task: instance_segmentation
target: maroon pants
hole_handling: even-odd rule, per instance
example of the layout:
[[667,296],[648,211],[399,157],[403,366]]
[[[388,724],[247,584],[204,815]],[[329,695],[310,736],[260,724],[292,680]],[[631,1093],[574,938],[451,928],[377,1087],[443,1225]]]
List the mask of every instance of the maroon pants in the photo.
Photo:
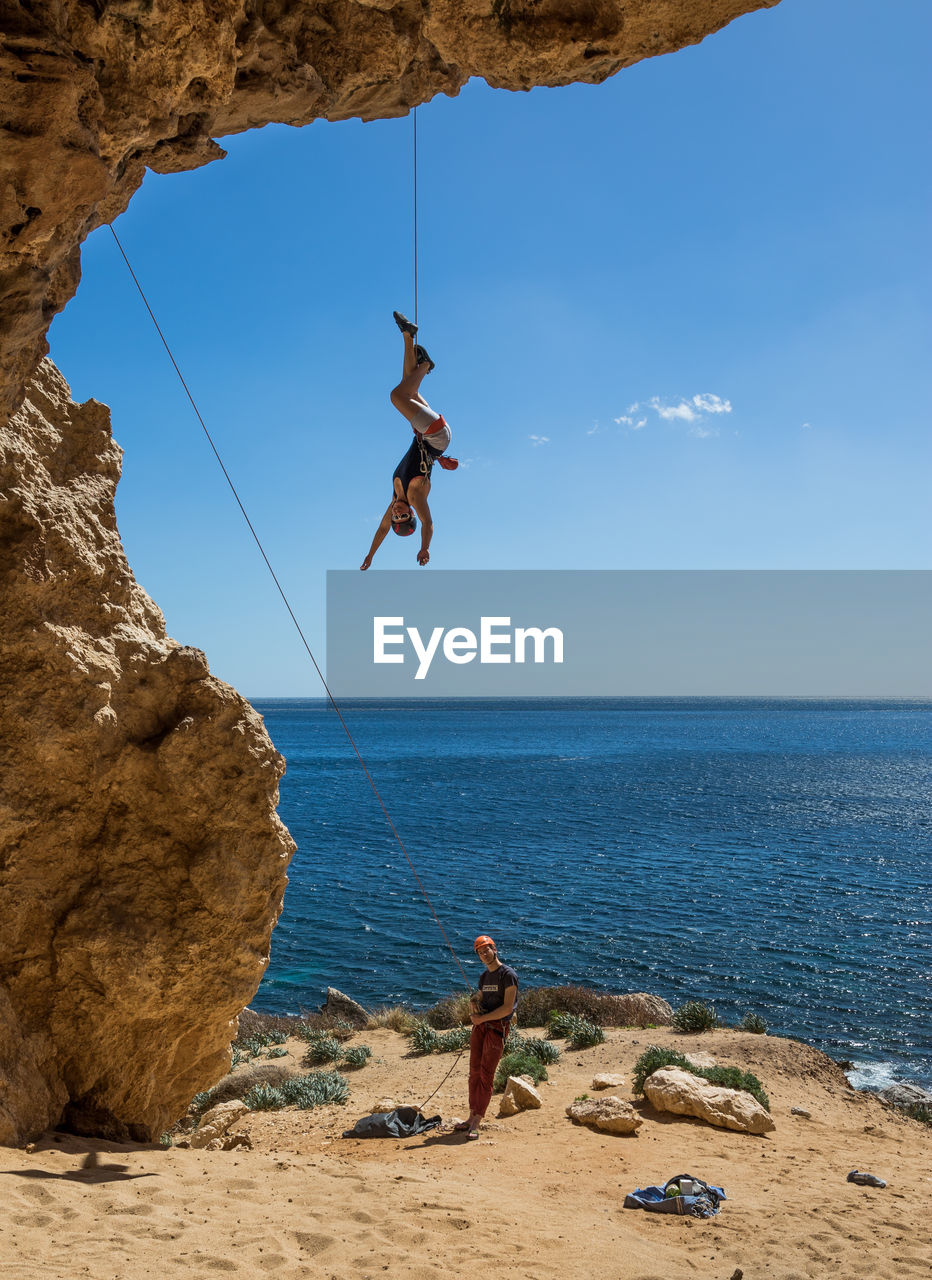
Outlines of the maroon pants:
[[472,1028],[470,1043],[469,1095],[469,1104],[472,1115],[483,1117],[491,1099],[495,1072],[504,1050],[506,1029],[503,1020],[478,1024]]

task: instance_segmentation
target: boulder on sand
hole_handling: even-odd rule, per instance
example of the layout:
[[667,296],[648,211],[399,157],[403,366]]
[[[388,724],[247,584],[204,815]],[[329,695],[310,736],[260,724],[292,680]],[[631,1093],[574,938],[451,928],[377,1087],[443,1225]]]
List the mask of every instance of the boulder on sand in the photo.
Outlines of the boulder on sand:
[[650,1102],[657,1110],[693,1117],[727,1129],[755,1134],[763,1134],[774,1130],[775,1124],[771,1116],[751,1094],[745,1091],[717,1086],[680,1068],[666,1067],[655,1072],[644,1081],[644,1092]]
[[643,1122],[643,1118],[630,1103],[612,1094],[598,1099],[584,1099],[575,1101],[566,1108],[566,1115],[576,1122],[606,1132],[620,1134],[635,1133]]

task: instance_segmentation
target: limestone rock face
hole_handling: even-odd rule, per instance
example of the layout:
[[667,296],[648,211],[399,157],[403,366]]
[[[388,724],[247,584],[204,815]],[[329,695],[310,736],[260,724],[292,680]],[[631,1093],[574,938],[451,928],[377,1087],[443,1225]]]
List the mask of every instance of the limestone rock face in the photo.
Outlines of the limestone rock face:
[[0,1143],[24,1141],[62,1118],[77,1131],[149,1141],[178,1118],[193,1095],[226,1072],[236,1017],[253,995],[266,965],[271,931],[280,910],[293,843],[274,812],[283,763],[267,738],[260,718],[236,692],[211,676],[203,654],[166,638],[162,614],[133,579],[120,543],[112,505],[121,462],[104,405],[75,405],[59,372],[44,360],[22,408],[0,434],[0,946]]
[[755,1134],[762,1134],[775,1130],[775,1124],[771,1116],[749,1092],[717,1086],[680,1068],[671,1067],[659,1069],[644,1081],[644,1092],[651,1104],[658,1110],[697,1118],[719,1127]]
[[162,174],[195,168],[225,154],[212,138],[275,122],[300,125],[313,119],[395,117],[440,92],[454,96],[472,75],[503,89],[602,81],[627,65],[697,42],[743,13],[777,4],[777,0],[544,0],[531,6],[515,0],[478,4],[465,0],[353,0],[325,7],[312,0],[111,0],[5,0],[0,41],[0,115],[4,121],[0,224],[0,421],[20,403],[22,389],[47,348],[44,335],[50,320],[73,294],[80,274],[79,245],[92,228],[110,221],[126,207],[148,168]]
[[567,1116],[576,1122],[606,1132],[620,1134],[636,1133],[637,1129],[643,1124],[643,1119],[630,1102],[613,1095],[608,1095],[598,1099],[586,1099],[577,1101],[569,1105],[566,1109]]

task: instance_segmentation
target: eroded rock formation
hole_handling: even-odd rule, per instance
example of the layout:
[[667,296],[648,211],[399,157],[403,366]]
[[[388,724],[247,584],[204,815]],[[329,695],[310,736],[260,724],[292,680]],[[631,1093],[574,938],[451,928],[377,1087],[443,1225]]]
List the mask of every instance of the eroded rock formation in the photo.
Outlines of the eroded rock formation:
[[63,1117],[83,1131],[146,1139],[176,1118],[192,1095],[224,1073],[233,1020],[257,988],[280,904],[291,843],[274,812],[281,765],[257,717],[235,692],[210,676],[204,656],[166,638],[161,613],[135,583],[121,547],[111,506],[120,463],[102,404],[75,405],[45,354],[47,325],[78,287],[81,240],[125,208],[148,167],[160,174],[194,168],[224,155],[214,138],[269,123],[400,115],[439,92],[454,94],[475,74],[505,89],[603,80],[624,66],[698,41],[735,17],[778,0],[213,0],[0,0],[0,682],[0,1144],[24,1140]]
[[314,120],[395,116],[441,92],[454,95],[471,76],[481,76],[494,86],[515,89],[599,81],[640,60],[694,43],[745,12],[774,5],[778,0],[333,0],[0,0],[0,109],[3,175],[0,214],[0,415],[18,405],[25,382],[46,350],[44,335],[51,319],[72,295],[79,279],[79,245],[89,232],[123,211],[147,168],[163,173],[195,168],[224,154],[213,139],[274,121],[298,125]]
[[112,505],[121,463],[103,404],[74,405],[62,376],[45,360],[31,385],[29,398],[0,436],[0,700],[0,1144],[24,1140],[64,1117],[77,1130],[141,1139],[155,1137],[182,1112],[193,1094],[226,1071],[235,1018],[253,994],[266,964],[271,931],[280,909],[292,843],[274,811],[282,765],[256,713],[229,687],[210,676],[204,654],[166,638],[162,614],[133,579],[120,543]]

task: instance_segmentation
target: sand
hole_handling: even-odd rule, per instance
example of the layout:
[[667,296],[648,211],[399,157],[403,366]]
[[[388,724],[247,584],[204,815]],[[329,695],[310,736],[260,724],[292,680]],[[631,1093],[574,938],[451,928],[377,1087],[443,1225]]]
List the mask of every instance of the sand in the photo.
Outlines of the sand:
[[[932,1246],[929,1129],[850,1089],[835,1064],[799,1042],[726,1031],[687,1037],[665,1030],[609,1030],[606,1044],[563,1056],[541,1088],[544,1108],[499,1120],[495,1098],[479,1142],[445,1130],[406,1140],[343,1140],[341,1132],[381,1103],[421,1103],[453,1064],[453,1056],[407,1057],[407,1041],[390,1030],[360,1033],[354,1041],[372,1046],[372,1063],[351,1075],[352,1095],[346,1107],[250,1114],[237,1128],[249,1130],[254,1149],[226,1152],[168,1149],[47,1134],[31,1150],[0,1150],[0,1274],[6,1280],[134,1280],[138,1277],[278,1277],[441,1280],[498,1275],[536,1280],[596,1277],[614,1280],[730,1280],[740,1268],[745,1280],[898,1280],[929,1275]],[[728,1132],[688,1119],[660,1116],[640,1100],[645,1122],[636,1136],[612,1137],[572,1124],[563,1111],[600,1070],[627,1073],[648,1043],[666,1044],[755,1071],[769,1093],[777,1131],[762,1138]],[[704,1221],[621,1209],[626,1191],[688,1172],[724,1187],[728,1197],[717,1217]],[[450,1121],[465,1114],[466,1057],[426,1110]],[[887,1189],[864,1188],[845,1182],[854,1167],[885,1177]],[[808,1109],[811,1120],[791,1114],[793,1106]]]

